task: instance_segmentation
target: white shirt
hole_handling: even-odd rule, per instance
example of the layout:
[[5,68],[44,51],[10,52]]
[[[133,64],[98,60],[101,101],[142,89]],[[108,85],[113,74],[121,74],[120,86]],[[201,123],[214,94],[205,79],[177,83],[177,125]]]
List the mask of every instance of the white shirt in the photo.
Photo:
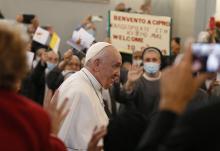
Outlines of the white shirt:
[[95,126],[99,127],[108,124],[108,118],[104,110],[103,102],[101,92],[101,85],[89,71],[85,67],[78,72],[77,72],[66,79],[59,89],[59,95],[58,100],[62,102],[65,98],[69,98],[68,107],[70,107],[70,111],[65,119],[61,128],[58,135],[65,143],[69,151],[78,150],[86,151],[87,147],[92,135]]

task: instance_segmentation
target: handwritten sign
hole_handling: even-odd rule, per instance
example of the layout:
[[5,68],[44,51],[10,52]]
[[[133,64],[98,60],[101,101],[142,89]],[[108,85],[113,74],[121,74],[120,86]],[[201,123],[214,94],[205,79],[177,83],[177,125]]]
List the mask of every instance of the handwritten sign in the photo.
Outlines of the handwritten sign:
[[37,42],[38,42],[43,45],[47,45],[48,42],[50,38],[50,33],[46,30],[40,27],[38,27],[33,37],[33,40]]
[[109,16],[110,22],[110,39],[112,44],[121,52],[127,53],[131,54],[132,52],[137,51],[143,50],[144,48],[151,47],[156,47],[160,49],[164,55],[170,55],[170,46],[171,24],[171,18],[169,17],[160,16],[156,16],[141,14],[128,13],[115,11],[111,11]]
[[92,35],[87,32],[84,28],[80,28],[80,30],[78,31],[74,30],[73,33],[72,37],[71,39],[67,41],[67,44],[80,51],[86,48],[89,48],[92,44],[95,39]]

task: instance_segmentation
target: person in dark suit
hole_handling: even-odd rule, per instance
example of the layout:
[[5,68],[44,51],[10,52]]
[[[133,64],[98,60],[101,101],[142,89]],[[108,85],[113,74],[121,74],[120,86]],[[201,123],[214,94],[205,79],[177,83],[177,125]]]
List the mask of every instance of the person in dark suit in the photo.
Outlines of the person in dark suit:
[[[185,54],[184,58],[179,65],[176,65],[165,70],[161,78],[161,100],[159,106],[159,112],[154,119],[148,126],[136,150],[137,151],[185,151],[214,150],[219,150],[220,146],[218,142],[220,137],[220,133],[219,128],[220,124],[219,120],[220,110],[220,103],[217,102],[190,112],[185,112],[188,104],[197,90],[205,80],[208,76],[208,74],[204,73],[196,77],[193,77],[191,68],[192,64],[192,57],[191,52],[189,49]],[[215,97],[216,98],[208,98],[211,100],[216,100],[219,98]]]

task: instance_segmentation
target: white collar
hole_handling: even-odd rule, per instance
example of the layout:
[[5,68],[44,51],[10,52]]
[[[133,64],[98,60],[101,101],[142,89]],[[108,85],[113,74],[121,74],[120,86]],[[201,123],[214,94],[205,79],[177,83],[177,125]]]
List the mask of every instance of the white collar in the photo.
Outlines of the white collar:
[[82,71],[91,83],[93,85],[96,90],[101,91],[102,87],[101,85],[90,71],[84,67],[84,68],[81,69]]
[[146,80],[152,81],[156,81],[160,79],[161,78],[161,74],[162,74],[160,71],[158,77],[153,78],[155,77],[150,77],[146,75],[148,74],[144,73],[143,76]]

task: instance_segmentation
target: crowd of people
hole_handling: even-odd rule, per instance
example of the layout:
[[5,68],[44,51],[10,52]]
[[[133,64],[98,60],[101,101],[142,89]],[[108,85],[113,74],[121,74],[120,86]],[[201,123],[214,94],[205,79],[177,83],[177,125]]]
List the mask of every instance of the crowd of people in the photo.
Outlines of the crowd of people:
[[[163,56],[162,51],[156,47],[148,47],[140,51],[135,51],[132,55],[132,62],[122,62],[122,56],[111,42],[95,42],[86,50],[79,52],[73,48],[69,49],[61,56],[46,46],[33,41],[33,36],[40,22],[36,15],[28,16],[30,21],[24,21],[28,17],[23,15],[17,15],[15,22],[5,20],[1,14],[0,26],[0,80],[0,149],[6,151],[71,151],[75,150],[82,151],[180,151],[211,150],[216,151],[220,150],[219,139],[219,128],[220,124],[218,116],[220,111],[220,84],[218,80],[218,74],[193,70],[192,40],[187,41],[183,48],[179,36],[171,39],[171,56]],[[199,43],[219,43],[217,35],[219,31],[219,24],[217,21],[215,29],[207,29],[204,36],[199,36]],[[94,36],[97,29],[89,16],[79,26],[83,28],[89,33]],[[142,6],[142,13],[150,13],[150,0]],[[27,52],[33,52],[35,56],[32,64],[27,63]],[[123,3],[116,6],[116,11],[128,11]],[[49,32],[53,34],[53,27],[45,27]]]

